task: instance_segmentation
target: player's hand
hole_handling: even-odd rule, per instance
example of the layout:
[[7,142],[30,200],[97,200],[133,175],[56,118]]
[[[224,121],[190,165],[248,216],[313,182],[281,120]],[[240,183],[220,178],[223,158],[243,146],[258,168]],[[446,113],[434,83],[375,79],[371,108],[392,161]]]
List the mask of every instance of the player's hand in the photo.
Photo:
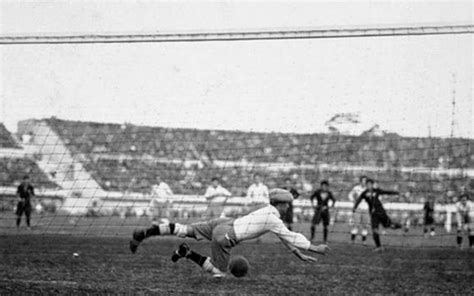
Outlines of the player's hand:
[[316,245],[318,246],[311,245],[309,249],[308,250],[319,254],[321,255],[325,255],[330,249],[328,245],[324,244],[320,244],[322,245]]
[[307,262],[317,262],[317,259],[313,257],[306,255],[302,254],[300,258],[302,261]]
[[315,251],[320,254],[324,255],[330,250],[329,246],[325,244],[320,244],[322,245],[319,245],[315,247]]

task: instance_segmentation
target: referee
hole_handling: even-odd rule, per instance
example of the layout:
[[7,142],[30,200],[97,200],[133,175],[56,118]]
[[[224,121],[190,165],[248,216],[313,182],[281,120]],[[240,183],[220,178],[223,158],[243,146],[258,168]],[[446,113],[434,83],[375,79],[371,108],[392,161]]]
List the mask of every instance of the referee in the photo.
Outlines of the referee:
[[18,186],[17,190],[17,194],[18,200],[16,213],[17,217],[16,223],[18,230],[21,222],[21,218],[24,212],[26,217],[26,221],[28,229],[30,229],[30,223],[31,213],[32,209],[31,198],[35,196],[34,187],[30,184],[30,180],[28,175],[23,177],[23,182]]

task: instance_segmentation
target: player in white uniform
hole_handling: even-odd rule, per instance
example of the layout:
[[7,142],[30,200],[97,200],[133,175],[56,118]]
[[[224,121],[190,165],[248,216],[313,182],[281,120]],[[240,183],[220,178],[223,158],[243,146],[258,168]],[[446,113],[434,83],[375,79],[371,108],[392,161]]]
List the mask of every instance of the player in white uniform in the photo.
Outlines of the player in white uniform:
[[457,243],[459,248],[462,248],[463,232],[469,237],[469,244],[470,248],[473,248],[474,242],[474,203],[469,200],[469,195],[465,188],[463,188],[460,197],[460,201],[456,202],[457,234]]
[[221,186],[218,178],[214,177],[211,181],[211,185],[207,189],[204,196],[209,203],[206,213],[206,217],[212,217],[216,216],[221,218],[225,217],[224,206],[228,198],[231,197],[231,193],[228,190]]
[[255,174],[254,179],[255,179],[255,183],[251,185],[248,189],[247,194],[247,202],[251,204],[268,203],[269,193],[268,188],[263,182],[262,178],[260,174]]
[[164,218],[170,218],[170,211],[173,200],[173,193],[171,189],[167,183],[163,182],[160,176],[156,177],[157,184],[153,185],[151,194],[152,198],[149,205],[149,209],[150,215],[154,221],[157,217]]
[[[359,209],[353,213],[350,220],[351,230],[350,232],[351,236],[351,241],[354,243],[357,236],[360,231],[362,240],[365,245],[368,233],[368,228],[370,221],[370,217],[368,211],[365,209]],[[367,176],[361,176],[359,179],[359,184],[354,187],[350,192],[348,196],[349,200],[355,203],[361,195],[366,189]]]
[[133,234],[133,238],[130,242],[130,251],[135,253],[140,243],[148,237],[160,235],[173,235],[184,238],[189,237],[197,240],[206,239],[211,241],[211,257],[204,256],[190,249],[186,243],[181,244],[173,254],[171,261],[175,262],[182,258],[186,258],[198,264],[204,270],[216,277],[223,277],[227,271],[232,248],[241,242],[259,237],[268,232],[274,233],[281,241],[287,247],[301,260],[311,262],[318,259],[304,254],[300,250],[308,251],[320,254],[325,254],[329,248],[325,245],[314,246],[304,235],[288,230],[281,218],[286,212],[293,198],[290,192],[282,189],[274,189],[269,192],[270,204],[245,216],[236,219],[222,218],[186,225],[175,223],[166,223],[158,225],[153,225],[150,229],[136,230]]

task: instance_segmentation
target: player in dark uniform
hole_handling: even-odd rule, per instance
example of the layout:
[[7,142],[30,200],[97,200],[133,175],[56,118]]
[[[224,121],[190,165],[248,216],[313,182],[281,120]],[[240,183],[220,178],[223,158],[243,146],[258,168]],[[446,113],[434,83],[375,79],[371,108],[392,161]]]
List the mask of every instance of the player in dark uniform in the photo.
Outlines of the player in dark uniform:
[[17,217],[16,224],[19,229],[19,227],[21,222],[21,218],[24,212],[26,217],[26,221],[28,229],[30,228],[30,221],[32,209],[31,198],[35,196],[34,187],[30,184],[29,180],[29,176],[24,176],[23,181],[17,188],[17,194],[18,200],[16,213]]
[[[293,202],[289,202],[289,207],[286,214],[284,218],[284,221],[286,225],[289,230],[292,230],[292,226],[294,218],[293,207]],[[285,186],[283,187],[282,188],[288,191],[292,194],[294,200],[296,200],[299,196],[300,195],[296,189],[294,188],[290,178],[286,178],[285,181]]]
[[379,225],[381,225],[385,228],[397,229],[402,227],[402,224],[393,222],[387,214],[379,198],[382,195],[398,195],[398,192],[394,191],[383,190],[379,188],[374,188],[374,181],[370,179],[367,182],[367,188],[359,197],[354,205],[353,214],[362,200],[364,200],[367,202],[371,219],[371,223],[373,238],[376,245],[375,251],[379,251],[383,250],[381,246],[379,231]]
[[429,235],[433,236],[435,235],[434,218],[434,207],[435,203],[434,198],[435,197],[429,196],[424,205],[424,233],[426,237],[428,235],[428,231],[430,231]]
[[[316,190],[310,197],[311,204],[315,210],[311,226],[311,241],[314,239],[316,227],[322,220],[323,226],[323,231],[324,243],[328,242],[327,241],[328,231],[328,226],[330,221],[329,202],[331,199],[333,208],[335,205],[335,200],[331,191],[329,191],[329,183],[326,181],[322,181],[320,184],[320,189]],[[313,203],[316,198],[316,204]]]

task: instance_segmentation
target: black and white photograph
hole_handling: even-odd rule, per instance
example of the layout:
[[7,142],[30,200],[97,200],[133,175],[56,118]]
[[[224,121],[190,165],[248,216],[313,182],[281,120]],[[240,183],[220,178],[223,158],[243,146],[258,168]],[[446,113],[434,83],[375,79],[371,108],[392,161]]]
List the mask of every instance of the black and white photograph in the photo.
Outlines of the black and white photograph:
[[0,295],[447,295],[474,295],[474,1],[465,0],[361,0],[347,1],[139,0],[0,0]]

